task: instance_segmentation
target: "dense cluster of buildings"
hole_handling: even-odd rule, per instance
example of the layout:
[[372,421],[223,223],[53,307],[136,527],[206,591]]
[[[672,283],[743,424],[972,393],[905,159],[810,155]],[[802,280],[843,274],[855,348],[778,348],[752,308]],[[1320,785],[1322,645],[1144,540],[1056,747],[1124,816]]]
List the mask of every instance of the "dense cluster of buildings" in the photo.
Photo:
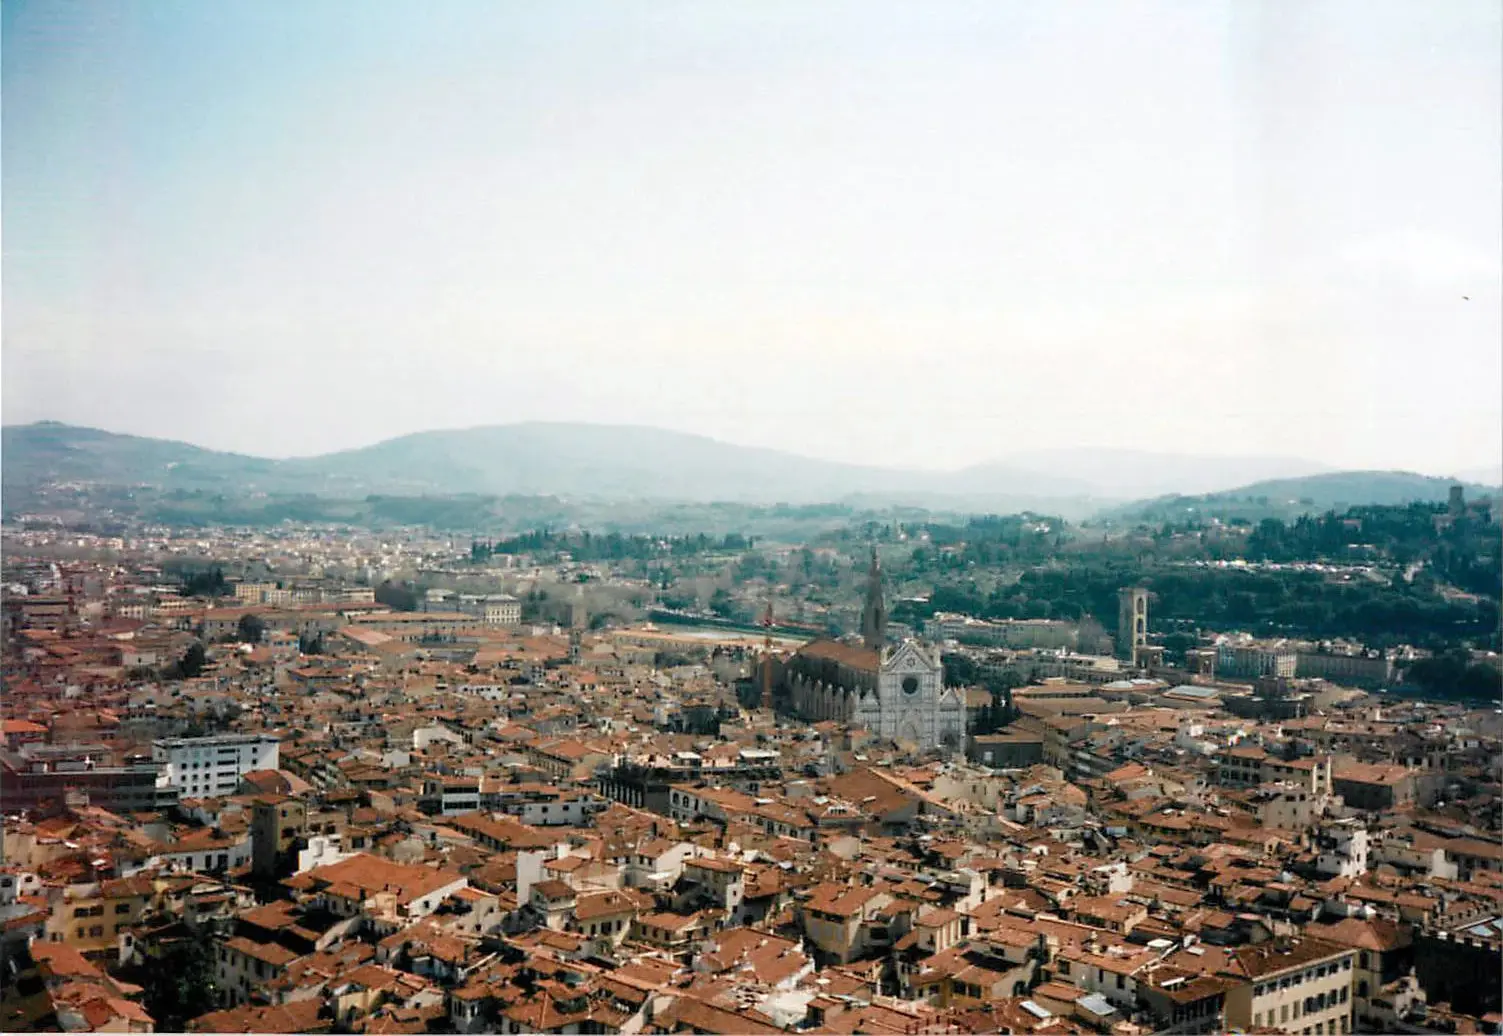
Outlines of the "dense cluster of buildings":
[[7,977],[0,1007],[5,1029],[153,1032],[172,1005],[152,996],[152,971],[196,960],[206,1010],[180,1021],[191,1031],[610,1033],[1299,1033],[1498,1031],[1503,960],[1500,715],[1365,693],[1368,657],[1325,648],[1318,680],[1298,646],[1230,640],[1207,649],[1204,670],[1172,669],[1136,633],[1139,595],[1124,593],[1125,658],[1075,655],[1072,636],[1048,623],[1000,626],[942,617],[925,634],[985,666],[1058,665],[1009,695],[1009,722],[983,732],[978,721],[996,703],[980,686],[947,686],[936,642],[891,635],[873,560],[859,642],[829,639],[793,646],[728,632],[524,624],[515,596],[439,593],[400,613],[321,574],[315,600],[290,581],[239,582],[214,601],[173,594],[106,561],[15,568],[5,609],[0,964]]

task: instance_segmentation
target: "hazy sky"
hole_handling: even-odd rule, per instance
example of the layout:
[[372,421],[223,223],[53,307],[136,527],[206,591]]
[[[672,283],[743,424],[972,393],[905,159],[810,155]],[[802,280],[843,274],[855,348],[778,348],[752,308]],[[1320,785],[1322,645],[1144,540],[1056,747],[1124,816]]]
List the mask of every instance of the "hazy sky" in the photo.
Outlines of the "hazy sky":
[[1493,462],[1503,450],[1503,32],[1497,0],[1088,2],[496,2],[30,2],[7,0],[3,8],[4,421],[57,419],[271,455],[318,453],[426,428],[541,419],[644,423],[839,459],[947,467],[1055,444],[1296,455],[1340,465],[1449,471]]

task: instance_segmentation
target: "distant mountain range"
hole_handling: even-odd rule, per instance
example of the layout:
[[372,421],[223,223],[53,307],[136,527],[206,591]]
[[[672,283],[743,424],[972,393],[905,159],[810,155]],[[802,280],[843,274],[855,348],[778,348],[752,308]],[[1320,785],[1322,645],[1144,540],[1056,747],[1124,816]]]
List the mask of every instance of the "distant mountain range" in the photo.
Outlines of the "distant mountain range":
[[189,444],[44,422],[0,429],[0,488],[23,499],[48,484],[83,483],[241,496],[257,494],[302,494],[345,499],[373,495],[528,495],[600,500],[643,499],[791,504],[859,500],[954,510],[1039,510],[1077,518],[1131,500],[1177,494],[1263,495],[1348,503],[1444,498],[1452,481],[1405,473],[1337,472],[1300,458],[1260,457],[1224,458],[1102,450],[1062,450],[1027,453],[953,472],[916,471],[824,461],[780,451],[729,444],[701,436],[643,427],[555,423],[529,423],[418,433],[318,457],[276,460],[204,449]]

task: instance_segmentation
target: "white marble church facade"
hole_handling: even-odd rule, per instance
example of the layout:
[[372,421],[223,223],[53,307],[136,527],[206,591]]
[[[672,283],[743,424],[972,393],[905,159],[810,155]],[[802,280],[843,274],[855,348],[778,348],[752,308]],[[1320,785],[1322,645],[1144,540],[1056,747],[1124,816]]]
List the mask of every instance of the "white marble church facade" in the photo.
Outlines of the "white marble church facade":
[[863,646],[821,640],[810,643],[796,653],[784,670],[793,711],[810,722],[833,721],[866,729],[884,738],[909,742],[924,748],[944,746],[959,749],[965,738],[966,709],[962,691],[945,687],[938,648],[910,639],[895,647],[885,644],[885,611],[882,599],[880,566],[874,549],[869,575],[866,607],[863,616]]

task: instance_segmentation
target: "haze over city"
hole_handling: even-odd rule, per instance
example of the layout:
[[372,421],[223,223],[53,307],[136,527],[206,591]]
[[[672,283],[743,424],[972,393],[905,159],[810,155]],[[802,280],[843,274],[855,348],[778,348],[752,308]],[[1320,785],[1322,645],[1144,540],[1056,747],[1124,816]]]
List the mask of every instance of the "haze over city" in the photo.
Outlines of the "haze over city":
[[1301,456],[1339,468],[1404,468],[1442,474],[1496,463],[1503,426],[1499,7],[1489,2],[1182,4],[446,4],[421,11],[397,4],[6,4],[4,11],[4,421],[59,420],[270,456],[315,454],[425,429],[534,419],[654,425],[832,459],[933,469],[1056,445]]
[[655,0],[632,3],[475,0],[0,0],[5,232],[0,517],[0,1032],[113,1033],[1113,1036],[1503,1034],[1503,8],[1494,0]]

